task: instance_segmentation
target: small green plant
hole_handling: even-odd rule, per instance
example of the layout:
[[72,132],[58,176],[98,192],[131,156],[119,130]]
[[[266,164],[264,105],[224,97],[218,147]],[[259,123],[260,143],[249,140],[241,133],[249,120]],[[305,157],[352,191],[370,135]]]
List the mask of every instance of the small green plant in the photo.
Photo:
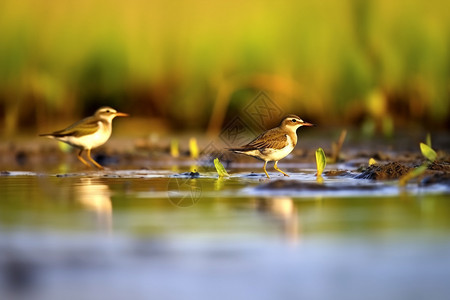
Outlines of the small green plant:
[[318,148],[315,153],[316,158],[317,172],[317,177],[321,177],[323,172],[325,168],[327,159],[325,154],[322,148]]
[[431,149],[432,145],[431,138],[431,134],[429,133],[427,133],[426,139],[426,143]]
[[[420,143],[420,147],[422,154],[428,161],[424,162],[423,164],[409,172],[403,176],[399,179],[399,185],[401,186],[405,186],[408,181],[421,175],[427,170],[429,165],[436,160],[437,156],[437,154],[429,145],[422,143]],[[431,146],[431,139],[427,138],[427,144],[428,142]]]
[[224,177],[228,177],[230,176],[227,172],[223,165],[222,164],[217,157],[216,159],[215,157],[214,161],[214,165],[219,176],[219,178]]
[[401,186],[405,186],[408,181],[414,178],[418,177],[424,173],[427,169],[428,168],[428,164],[422,164],[422,165],[414,169],[403,176],[399,179],[399,185]]
[[437,153],[428,145],[423,143],[420,143],[420,148],[423,156],[427,158],[430,162],[434,162],[435,161],[437,157]]

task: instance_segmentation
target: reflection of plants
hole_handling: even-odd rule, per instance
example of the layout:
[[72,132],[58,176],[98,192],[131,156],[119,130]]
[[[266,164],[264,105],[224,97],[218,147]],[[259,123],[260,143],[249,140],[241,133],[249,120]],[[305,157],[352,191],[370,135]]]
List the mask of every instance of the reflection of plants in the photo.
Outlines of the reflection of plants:
[[[408,181],[415,178],[420,176],[421,175],[427,170],[429,165],[433,163],[437,158],[437,154],[431,147],[426,144],[422,143],[420,143],[420,147],[422,154],[427,160],[426,162],[406,174],[399,179],[399,185],[401,186],[405,186]],[[427,139],[427,143],[431,144],[431,139]]]
[[201,196],[202,191],[202,187],[199,181],[194,178],[171,178],[168,183],[168,191],[169,201],[174,205],[178,207],[189,207],[195,205],[199,200]]

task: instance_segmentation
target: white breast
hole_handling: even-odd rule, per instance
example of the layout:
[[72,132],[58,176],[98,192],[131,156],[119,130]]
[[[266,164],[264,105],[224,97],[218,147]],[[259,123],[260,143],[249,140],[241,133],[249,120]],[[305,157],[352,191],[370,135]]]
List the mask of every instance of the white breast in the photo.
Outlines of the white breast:
[[266,161],[278,161],[290,154],[294,148],[294,145],[289,135],[286,135],[287,140],[287,144],[284,148],[280,149],[274,149],[268,148],[262,151],[261,154],[261,158],[265,160]]

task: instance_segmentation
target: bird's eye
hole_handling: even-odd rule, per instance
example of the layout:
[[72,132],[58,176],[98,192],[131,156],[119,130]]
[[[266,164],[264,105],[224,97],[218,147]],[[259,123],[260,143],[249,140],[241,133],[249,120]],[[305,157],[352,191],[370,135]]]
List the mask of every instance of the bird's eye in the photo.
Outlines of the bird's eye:
[[106,110],[106,113],[110,113],[110,110]]
[[290,120],[294,123],[296,122],[296,119],[294,119]]

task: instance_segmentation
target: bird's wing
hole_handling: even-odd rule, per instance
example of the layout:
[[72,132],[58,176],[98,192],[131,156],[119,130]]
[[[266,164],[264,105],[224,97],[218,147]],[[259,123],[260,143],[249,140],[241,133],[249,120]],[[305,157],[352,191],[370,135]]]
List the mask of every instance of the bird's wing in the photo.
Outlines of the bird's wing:
[[92,134],[96,132],[98,130],[99,126],[98,122],[100,122],[100,121],[93,117],[88,117],[73,124],[65,129],[58,131],[52,133],[53,136],[58,137],[68,136],[68,135],[76,137]]
[[275,149],[281,149],[288,145],[288,140],[286,136],[286,133],[278,128],[275,128],[265,132],[246,145],[241,148],[248,150],[253,150],[266,148]]

